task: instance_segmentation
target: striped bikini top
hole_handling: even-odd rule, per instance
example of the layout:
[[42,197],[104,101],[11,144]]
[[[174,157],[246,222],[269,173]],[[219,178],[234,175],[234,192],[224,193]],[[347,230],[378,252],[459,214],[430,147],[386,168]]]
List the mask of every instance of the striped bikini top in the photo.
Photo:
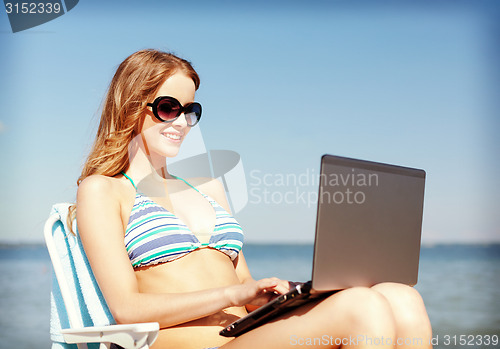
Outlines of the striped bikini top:
[[243,244],[243,232],[237,221],[213,199],[201,192],[182,178],[173,176],[175,179],[180,179],[207,199],[214,209],[216,216],[216,224],[208,243],[201,243],[198,239],[178,217],[138,191],[136,185],[128,175],[121,173],[129,180],[137,191],[134,203],[125,233],[125,246],[133,267],[149,266],[174,260],[184,256],[191,252],[204,247],[212,248],[223,252],[233,260],[238,256]]

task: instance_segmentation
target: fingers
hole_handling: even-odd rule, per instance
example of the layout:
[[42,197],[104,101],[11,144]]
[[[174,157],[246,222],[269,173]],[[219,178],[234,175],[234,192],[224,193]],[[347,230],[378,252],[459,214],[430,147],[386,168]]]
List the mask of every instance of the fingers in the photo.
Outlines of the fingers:
[[272,290],[278,285],[278,280],[275,278],[265,278],[267,279],[262,279],[257,281],[256,285],[259,291]]
[[289,292],[291,288],[289,282],[285,280],[280,280],[279,287],[279,292],[282,294]]
[[259,280],[258,283],[262,290],[266,291],[270,291],[278,294],[282,294],[287,293],[290,289],[288,281],[277,279],[279,278],[273,277],[272,278],[268,278]]
[[228,288],[229,298],[233,306],[238,306],[247,304],[262,305],[266,303],[277,295],[287,293],[289,290],[289,286],[288,282],[274,277],[246,283]]

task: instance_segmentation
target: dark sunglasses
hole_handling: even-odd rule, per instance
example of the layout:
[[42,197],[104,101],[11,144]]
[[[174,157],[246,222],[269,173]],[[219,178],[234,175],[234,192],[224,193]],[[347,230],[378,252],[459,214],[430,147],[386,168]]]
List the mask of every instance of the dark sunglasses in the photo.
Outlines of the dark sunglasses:
[[202,108],[200,104],[196,102],[190,103],[184,106],[183,107],[178,100],[173,97],[167,96],[160,96],[155,99],[153,103],[149,103],[146,105],[152,107],[152,111],[155,117],[159,120],[163,122],[172,122],[176,120],[183,112],[188,126],[192,127],[196,125],[199,121],[201,117],[202,112]]

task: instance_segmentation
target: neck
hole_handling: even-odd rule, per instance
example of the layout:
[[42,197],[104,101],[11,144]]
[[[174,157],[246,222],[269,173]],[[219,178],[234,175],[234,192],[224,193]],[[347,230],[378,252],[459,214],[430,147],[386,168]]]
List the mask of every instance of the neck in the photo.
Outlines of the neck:
[[167,179],[171,179],[172,177],[168,172],[166,164],[166,158],[156,154],[150,155],[147,148],[142,141],[141,137],[136,137],[131,143],[129,147],[129,167],[127,171],[128,175],[130,176],[138,183],[147,177],[151,177],[160,181]]

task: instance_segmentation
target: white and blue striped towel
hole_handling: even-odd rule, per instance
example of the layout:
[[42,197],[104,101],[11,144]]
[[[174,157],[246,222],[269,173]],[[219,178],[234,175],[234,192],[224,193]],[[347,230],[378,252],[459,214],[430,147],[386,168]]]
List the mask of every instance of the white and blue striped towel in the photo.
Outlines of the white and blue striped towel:
[[[112,325],[116,323],[113,318],[95,279],[76,229],[74,229],[77,235],[70,233],[67,223],[68,208],[72,204],[66,203],[55,204],[52,208],[51,214],[58,213],[61,218],[52,226],[52,233],[63,268],[66,281],[70,291],[72,300],[80,319],[79,327],[100,326]],[[63,344],[64,340],[60,330],[70,328],[69,320],[59,286],[57,279],[54,274],[51,295],[51,312],[50,329],[51,339],[54,343],[52,348],[68,348],[73,347]],[[76,220],[73,226],[76,228]]]

